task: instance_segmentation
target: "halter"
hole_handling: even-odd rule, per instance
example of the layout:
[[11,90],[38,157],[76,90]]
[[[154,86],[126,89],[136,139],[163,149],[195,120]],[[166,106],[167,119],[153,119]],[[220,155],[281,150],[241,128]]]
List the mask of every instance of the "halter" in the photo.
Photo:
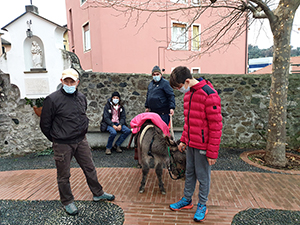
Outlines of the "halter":
[[[168,147],[168,153],[170,158],[170,165],[168,167],[168,171],[171,178],[171,179],[176,180],[183,178],[184,176],[185,171],[182,168],[181,171],[178,169],[177,169],[177,165],[172,154],[171,154],[169,146]],[[171,167],[174,166],[175,166],[176,171],[177,170],[178,174],[177,178],[174,178],[171,172]],[[172,160],[171,159],[173,159],[173,162],[171,163]]]

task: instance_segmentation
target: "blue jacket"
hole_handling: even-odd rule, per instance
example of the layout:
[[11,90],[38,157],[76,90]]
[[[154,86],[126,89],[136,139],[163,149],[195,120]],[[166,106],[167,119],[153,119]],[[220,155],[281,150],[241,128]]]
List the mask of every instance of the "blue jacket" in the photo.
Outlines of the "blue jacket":
[[153,79],[148,86],[147,99],[146,97],[145,107],[150,109],[151,112],[154,112],[160,114],[165,113],[169,114],[170,110],[171,109],[175,109],[175,97],[172,89],[168,81],[163,78],[158,82],[154,82]]

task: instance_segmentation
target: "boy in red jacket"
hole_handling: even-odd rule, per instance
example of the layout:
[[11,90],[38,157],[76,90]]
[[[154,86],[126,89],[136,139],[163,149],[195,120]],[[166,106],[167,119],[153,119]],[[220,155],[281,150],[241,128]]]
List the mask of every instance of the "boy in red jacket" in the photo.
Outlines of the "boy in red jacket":
[[184,193],[184,197],[176,203],[170,205],[171,210],[191,209],[193,207],[192,199],[197,179],[199,182],[199,189],[197,209],[193,219],[197,222],[205,221],[204,220],[208,211],[206,205],[208,198],[210,186],[211,170],[211,166],[215,164],[217,159],[222,132],[221,100],[217,92],[209,81],[207,81],[202,78],[196,79],[192,77],[190,70],[186,67],[178,66],[172,72],[170,78],[170,84],[173,89],[177,89],[185,94],[184,97],[184,112],[185,118],[184,129],[180,140],[181,142],[178,147],[180,151],[184,151],[186,148],[186,174]]

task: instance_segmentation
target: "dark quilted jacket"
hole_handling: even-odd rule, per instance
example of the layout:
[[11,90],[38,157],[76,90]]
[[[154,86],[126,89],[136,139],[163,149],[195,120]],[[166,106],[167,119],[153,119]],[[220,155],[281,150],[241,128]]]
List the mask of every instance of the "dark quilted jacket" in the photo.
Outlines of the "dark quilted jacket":
[[72,144],[80,142],[84,138],[86,133],[87,133],[89,121],[86,114],[87,105],[87,101],[85,96],[81,93],[77,91],[73,94],[67,94],[62,88],[47,96],[44,102],[40,122],[41,129],[44,134],[50,141],[59,143]]

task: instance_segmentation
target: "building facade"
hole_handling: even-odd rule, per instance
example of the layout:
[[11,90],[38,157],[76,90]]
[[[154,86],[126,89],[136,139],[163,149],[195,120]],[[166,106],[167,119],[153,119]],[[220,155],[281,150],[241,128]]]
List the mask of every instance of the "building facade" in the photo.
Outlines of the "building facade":
[[10,32],[9,33],[11,38],[11,49],[7,50],[6,53],[0,56],[0,70],[10,75],[10,82],[19,88],[21,98],[35,98],[44,97],[56,90],[60,83],[61,73],[63,70],[70,67],[70,62],[64,56],[64,43],[63,36],[67,29],[39,15],[38,8],[32,5],[25,6],[25,13],[24,13],[0,29]]
[[[98,1],[84,0],[66,0],[67,24],[68,22],[70,50],[74,52],[79,58],[83,69],[98,72],[133,73],[150,73],[153,66],[158,65],[161,69],[165,69],[165,73],[171,73],[172,69],[179,65],[186,66],[194,73],[227,74],[243,74],[247,72],[247,30],[244,26],[245,32],[236,39],[234,43],[214,52],[196,57],[202,50],[204,32],[216,18],[212,15],[213,11],[207,11],[198,19],[189,23],[189,15],[184,16],[169,12],[148,14],[150,13],[144,12],[139,15],[132,15],[132,18],[110,8],[104,8],[93,4]],[[136,17],[140,21],[137,25]],[[232,26],[238,26],[238,22]],[[220,39],[220,43],[226,39]],[[189,59],[192,56],[196,56]]]

